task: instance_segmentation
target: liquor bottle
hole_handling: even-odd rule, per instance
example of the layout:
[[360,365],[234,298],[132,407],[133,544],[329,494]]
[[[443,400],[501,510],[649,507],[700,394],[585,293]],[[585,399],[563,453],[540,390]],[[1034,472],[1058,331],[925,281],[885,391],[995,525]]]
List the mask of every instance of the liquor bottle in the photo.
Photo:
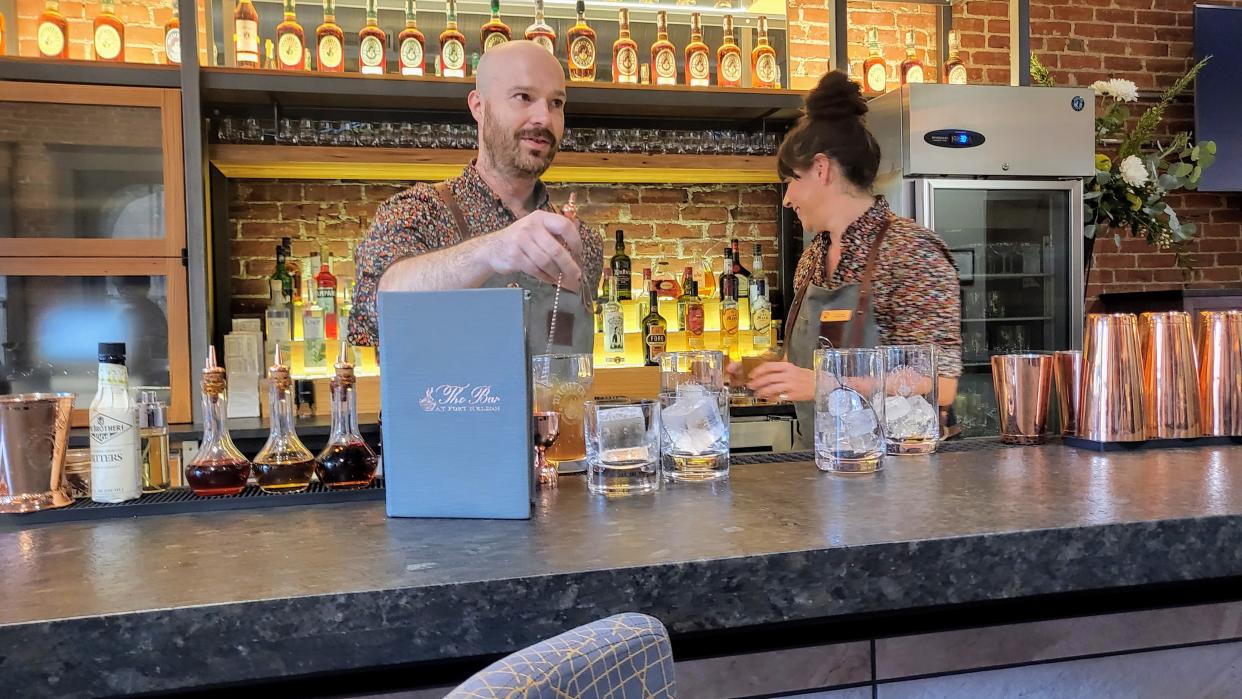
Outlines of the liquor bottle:
[[686,327],[686,316],[691,296],[691,286],[693,282],[693,267],[687,266],[684,272],[681,293],[677,300],[676,310],[679,330],[685,331]]
[[124,62],[124,41],[125,29],[124,25],[115,13],[115,5],[114,0],[102,0],[101,5],[101,12],[95,19],[93,25],[93,47],[96,60],[112,62]]
[[370,485],[374,477],[378,464],[378,457],[361,436],[357,421],[356,382],[353,364],[348,361],[348,342],[341,342],[334,375],[330,382],[331,398],[331,432],[328,442],[316,459],[315,471],[321,483],[328,489],[339,490],[364,488]]
[[731,247],[726,246],[724,252],[724,259],[723,270],[718,281],[718,286],[720,293],[720,297],[722,301],[726,299],[726,281],[730,280],[736,285],[736,274],[735,274]]
[[613,82],[621,84],[639,84],[639,75],[638,46],[631,36],[628,9],[622,8],[618,10],[619,18],[619,38],[613,44]]
[[344,68],[343,54],[344,38],[343,30],[335,22],[335,0],[323,0],[323,22],[316,30],[317,49],[316,54],[316,64],[318,72],[343,72]]
[[741,87],[743,74],[741,50],[735,42],[734,31],[734,23],[732,15],[726,15],[723,20],[724,36],[723,44],[719,48],[717,52],[717,84],[722,87]]
[[610,260],[610,267],[614,276],[617,295],[620,300],[631,300],[631,258],[625,253],[624,232],[619,229],[615,232],[615,253]]
[[169,460],[169,439],[165,404],[159,401],[154,391],[141,391],[138,403],[138,426],[140,445],[140,456],[142,471],[142,490],[143,494],[163,492],[170,486]]
[[439,59],[440,73],[441,77],[449,77],[464,78],[466,57],[465,38],[457,28],[456,0],[448,0],[446,27],[439,37],[440,53]]
[[651,62],[654,81],[655,85],[677,85],[676,52],[674,44],[668,39],[667,12],[662,10],[657,13],[657,40],[651,45]]
[[293,382],[283,354],[278,347],[268,374],[268,397],[270,430],[268,439],[252,463],[258,486],[265,492],[300,492],[307,489],[315,468],[315,458],[296,436],[294,417],[294,398]]
[[752,284],[752,294],[750,302],[750,324],[752,332],[752,346],[756,349],[766,349],[771,346],[772,316],[771,306],[767,295],[766,280],[760,279],[757,284]]
[[703,349],[705,345],[704,339],[705,319],[705,314],[697,283],[692,281],[690,285],[690,296],[687,303],[686,314],[686,323],[685,328],[687,347],[692,350]]
[[915,34],[913,30],[907,30],[905,36],[906,60],[902,63],[900,68],[901,84],[916,83],[925,83],[925,73],[923,64],[917,57],[917,51],[915,41]]
[[343,288],[342,301],[338,309],[338,334],[341,339],[345,339],[348,337],[349,323],[349,319],[352,313],[354,301],[355,286],[356,282],[351,282]]
[[[164,26],[165,63],[178,66],[181,62],[181,53],[179,7],[177,0],[171,0],[172,17]],[[0,55],[4,50],[0,48]]]
[[555,47],[556,35],[555,30],[545,21],[544,0],[536,0],[536,12],[534,22],[525,29],[525,38],[541,45],[551,54],[555,56]]
[[749,293],[750,279],[751,271],[744,266],[741,261],[742,257],[740,251],[739,242],[736,238],[731,241],[732,259],[732,269],[735,279],[735,292],[739,299],[744,297],[748,299]]
[[314,280],[308,278],[306,299],[304,305],[302,321],[303,329],[303,361],[305,369],[309,372],[322,370],[326,369],[326,348],[324,311],[320,306],[314,290]]
[[767,19],[764,15],[758,18],[758,33],[757,44],[751,53],[752,81],[752,87],[761,88],[780,88],[775,48],[769,45]]
[[337,278],[331,273],[331,254],[325,251],[323,255],[320,269],[315,278],[317,293],[317,305],[322,309],[325,323],[325,337],[330,340],[336,339],[338,335],[336,291],[337,293]]
[[686,84],[692,87],[710,87],[710,68],[709,47],[703,42],[701,16],[697,11],[691,14],[691,40],[685,50],[685,62]]
[[738,290],[735,278],[726,278],[721,280],[724,295],[720,308],[720,329],[722,350],[728,358],[739,359],[739,342],[738,336],[739,324]]
[[284,20],[276,27],[277,45],[277,67],[281,70],[305,70],[305,34],[303,29],[296,19],[296,0],[284,0]]
[[703,280],[698,292],[704,297],[711,297],[715,295],[717,287],[716,282],[717,277],[713,270],[714,260],[710,257],[706,256],[702,258],[703,276]]
[[265,351],[265,357],[274,357],[277,346],[282,346],[285,356],[289,356],[292,333],[292,315],[287,299],[281,287],[279,280],[274,279],[269,280],[270,290],[269,303],[265,311],[265,326],[267,339]]
[[304,71],[309,72],[313,71],[312,62],[312,58],[311,54],[310,49],[304,47]]
[[609,280],[609,297],[603,308],[603,321],[604,349],[607,354],[614,355],[613,361],[623,361],[622,356],[625,350],[625,340],[624,317],[621,305],[618,300],[618,293],[617,284],[612,283],[612,270],[608,269],[603,272]]
[[226,420],[227,408],[227,379],[225,369],[217,365],[215,347],[210,347],[201,381],[204,427],[202,443],[193,461],[186,470],[186,481],[194,495],[205,496],[236,495],[242,491],[251,474],[251,464],[234,445],[229,434]]
[[757,287],[762,284],[766,284],[766,277],[763,271],[762,252],[760,244],[754,243],[753,248],[752,266],[749,276],[750,281],[749,284],[748,297],[753,300],[756,296],[757,292]]
[[886,91],[887,75],[887,66],[881,54],[878,36],[878,29],[873,27],[868,29],[867,38],[867,45],[869,54],[863,65],[864,91],[870,93],[882,93]]
[[659,356],[667,349],[667,323],[663,316],[659,314],[657,291],[652,288],[649,292],[650,310],[642,321],[644,360],[645,366],[659,366]]
[[595,303],[595,332],[603,334],[603,308],[610,296],[611,280],[611,270],[606,268],[601,275],[601,284],[600,291]]
[[103,342],[98,345],[98,388],[89,408],[89,423],[91,462],[91,500],[103,503],[117,503],[140,498],[142,491],[142,476],[137,425],[137,412],[128,389],[128,375],[125,362],[126,348],[124,343]]
[[960,56],[960,39],[956,30],[950,30],[948,36],[949,56],[945,64],[945,82],[949,84],[958,84],[963,85],[968,84],[967,69]]
[[386,70],[386,36],[384,31],[379,28],[377,20],[377,0],[367,0],[366,11],[366,24],[359,32],[359,72],[365,75],[383,75]]
[[276,246],[276,262],[274,271],[270,277],[272,281],[279,282],[285,302],[293,300],[294,281],[288,270],[287,255],[284,244]]
[[276,64],[274,56],[274,46],[271,39],[267,39],[265,42],[265,60],[262,67],[267,70],[276,70]]
[[645,317],[649,311],[647,292],[654,288],[652,282],[651,269],[648,267],[643,269],[641,292],[638,296],[637,301],[637,312],[636,317],[640,319]]
[[59,0],[46,0],[45,8],[38,18],[37,31],[37,44],[40,58],[68,59],[69,55],[68,24],[66,19],[59,9]]
[[259,41],[259,16],[251,0],[240,0],[234,12],[235,50],[237,66],[243,68],[260,68]]
[[423,76],[425,72],[425,35],[417,28],[415,0],[405,0],[405,27],[398,36],[398,46],[401,76]]
[[585,18],[585,5],[583,0],[577,0],[576,6],[577,16],[577,22],[566,32],[568,64],[571,81],[579,82],[584,81],[594,81],[596,70],[596,31],[587,25]]
[[491,19],[482,26],[480,34],[483,53],[494,47],[507,42],[511,39],[511,31],[508,25],[504,23],[500,16],[499,0],[491,0],[490,4],[491,10]]
[[6,29],[4,14],[0,11],[0,56],[5,55]]

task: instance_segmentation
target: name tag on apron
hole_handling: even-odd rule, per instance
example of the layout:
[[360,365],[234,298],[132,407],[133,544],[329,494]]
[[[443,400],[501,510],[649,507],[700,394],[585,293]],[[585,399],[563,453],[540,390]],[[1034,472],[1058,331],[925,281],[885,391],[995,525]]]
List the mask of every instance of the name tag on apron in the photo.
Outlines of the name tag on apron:
[[853,309],[825,309],[820,312],[819,335],[819,347],[842,348],[846,338],[846,330],[854,314]]
[[[575,319],[574,314],[564,310],[557,310],[555,313],[555,327],[553,330],[552,344],[564,346],[573,346],[573,334]],[[547,315],[548,327],[552,329],[553,317],[553,311],[549,310]]]

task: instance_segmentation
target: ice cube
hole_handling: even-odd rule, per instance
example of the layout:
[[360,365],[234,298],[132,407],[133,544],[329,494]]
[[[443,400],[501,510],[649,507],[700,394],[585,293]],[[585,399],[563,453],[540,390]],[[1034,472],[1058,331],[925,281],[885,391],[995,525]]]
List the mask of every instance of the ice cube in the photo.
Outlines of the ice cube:
[[606,464],[613,465],[639,464],[646,463],[651,460],[650,451],[646,446],[638,446],[636,447],[628,447],[609,449],[602,452],[601,457],[601,461]]
[[900,421],[910,413],[910,407],[907,399],[900,396],[888,396],[884,402],[884,409],[886,422],[889,426]]
[[646,422],[642,409],[636,406],[623,406],[599,410],[598,416],[601,450],[609,450],[644,446],[646,432]]
[[855,391],[845,388],[839,388],[832,391],[828,396],[827,403],[828,413],[835,417],[839,417],[862,408],[862,397]]
[[873,433],[878,425],[878,423],[875,413],[871,409],[863,408],[850,412],[842,417],[842,421],[845,432],[852,438],[868,435]]
[[697,454],[707,452],[715,445],[725,439],[726,427],[716,396],[706,391],[689,391],[684,393],[679,393],[680,397],[662,411],[663,425],[674,451]]

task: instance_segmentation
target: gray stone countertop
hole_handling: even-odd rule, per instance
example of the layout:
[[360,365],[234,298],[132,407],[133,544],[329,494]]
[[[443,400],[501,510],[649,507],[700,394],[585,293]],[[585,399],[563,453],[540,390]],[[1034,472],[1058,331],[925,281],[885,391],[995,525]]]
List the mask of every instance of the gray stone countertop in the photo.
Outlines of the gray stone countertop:
[[177,689],[420,661],[433,661],[509,652],[578,624],[624,610],[652,613],[678,634],[1081,591],[1242,575],[1242,446],[1098,454],[1050,444],[1035,448],[999,448],[890,459],[882,475],[844,479],[819,472],[808,462],[735,466],[728,484],[669,486],[654,495],[612,501],[588,495],[581,477],[563,477],[559,490],[541,493],[533,521],[387,519],[381,502],[35,525],[0,532],[0,684],[48,696],[88,696]]

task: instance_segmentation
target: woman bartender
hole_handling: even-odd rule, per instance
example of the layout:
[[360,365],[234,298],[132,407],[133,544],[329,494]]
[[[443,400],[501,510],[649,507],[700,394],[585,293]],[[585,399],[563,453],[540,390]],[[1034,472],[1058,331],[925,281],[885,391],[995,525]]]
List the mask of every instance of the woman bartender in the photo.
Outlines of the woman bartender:
[[[946,244],[936,233],[892,212],[885,199],[870,192],[880,164],[880,148],[862,120],[868,109],[858,86],[837,70],[826,74],[806,99],[805,113],[785,137],[778,154],[780,176],[788,187],[782,204],[794,210],[806,230],[817,234],[798,262],[795,275],[795,297],[787,324],[785,361],[767,362],[751,372],[747,386],[760,398],[794,401],[802,426],[814,425],[815,376],[811,369],[815,350],[822,346],[857,347],[898,344],[932,344],[938,348],[939,401],[942,407],[952,404],[961,370],[960,304],[958,278]],[[814,430],[803,427],[799,448],[811,448]]]

